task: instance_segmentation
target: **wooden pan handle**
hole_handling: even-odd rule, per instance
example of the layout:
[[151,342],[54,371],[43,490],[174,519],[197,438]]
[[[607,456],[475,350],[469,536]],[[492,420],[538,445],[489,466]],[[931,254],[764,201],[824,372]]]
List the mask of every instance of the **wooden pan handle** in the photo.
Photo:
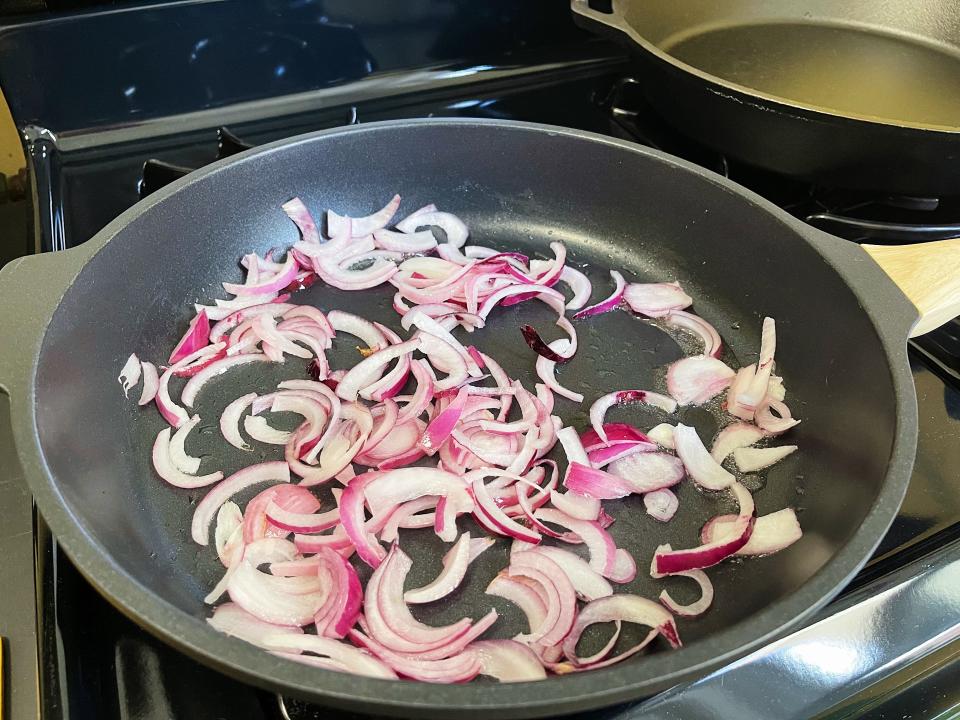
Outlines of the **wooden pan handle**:
[[861,246],[880,266],[920,312],[920,317],[910,334],[910,338],[922,335],[960,315],[960,238],[900,246],[866,245]]

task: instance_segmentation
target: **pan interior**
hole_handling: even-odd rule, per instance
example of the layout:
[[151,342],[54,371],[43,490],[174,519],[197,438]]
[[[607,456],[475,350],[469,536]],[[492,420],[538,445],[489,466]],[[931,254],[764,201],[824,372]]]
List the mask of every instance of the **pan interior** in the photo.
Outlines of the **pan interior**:
[[899,124],[960,128],[960,97],[946,89],[960,86],[960,12],[950,3],[927,8],[925,3],[839,3],[767,4],[733,3],[651,7],[643,3],[631,3],[625,10],[628,21],[638,32],[671,57],[727,83],[817,110]]
[[[209,173],[138,214],[86,265],[50,322],[39,362],[36,393],[37,428],[44,456],[65,507],[102,552],[101,559],[134,582],[111,589],[136,614],[148,592],[197,620],[187,644],[203,638],[204,597],[222,572],[212,548],[199,549],[189,538],[190,517],[201,492],[171,489],[154,475],[149,448],[164,423],[152,407],[140,409],[120,391],[116,378],[130,351],[161,364],[190,319],[192,304],[223,296],[218,283],[241,278],[237,262],[242,253],[288,247],[298,236],[278,206],[297,194],[317,213],[324,207],[356,215],[372,212],[397,190],[404,196],[401,214],[430,202],[460,215],[470,225],[473,242],[550,257],[549,242],[562,241],[595,282],[594,299],[607,294],[611,267],[635,281],[679,280],[695,299],[694,310],[717,326],[727,346],[725,359],[734,366],[755,361],[763,315],[778,319],[778,371],[785,379],[788,401],[802,424],[779,442],[799,444],[801,450],[763,476],[749,477],[760,514],[795,506],[806,535],[797,545],[772,557],[726,563],[708,572],[716,587],[715,606],[701,619],[680,622],[680,633],[692,648],[733,624],[742,623],[743,635],[711,653],[728,652],[751,639],[749,618],[801,588],[854,534],[880,494],[896,432],[895,396],[886,356],[868,318],[843,280],[785,224],[741,195],[642,150],[536,129],[467,124],[390,126],[312,138],[247,157]],[[583,429],[589,404],[603,392],[630,387],[662,389],[662,367],[682,354],[674,340],[648,322],[618,312],[578,323],[582,350],[559,378],[588,395],[582,408],[558,397],[556,413]],[[638,497],[605,504],[617,520],[610,531],[634,556],[641,571],[634,582],[620,589],[653,597],[666,587],[681,602],[694,600],[696,588],[682,578],[654,581],[645,573],[656,545],[693,546],[705,519],[735,509],[728,497],[703,494],[687,481],[677,488],[681,510],[668,525],[649,518]],[[282,377],[305,376],[302,361],[291,357],[283,366],[240,368],[205,389],[196,408],[203,420],[187,449],[203,457],[202,472],[222,469],[227,473],[277,452],[261,445],[252,453],[233,452],[220,436],[216,421],[227,402],[245,392],[270,390]],[[489,580],[507,564],[508,543],[502,540],[472,566],[466,586],[447,600],[417,610],[425,621],[437,623],[496,607],[503,615],[494,634],[507,637],[525,628],[517,610],[482,593]],[[517,326],[532,320],[549,339],[557,336],[548,312],[533,306],[503,310],[471,341],[531,387],[534,356],[523,343]],[[294,301],[348,309],[400,329],[386,290],[344,294],[316,285]],[[415,560],[410,587],[428,581],[438,570],[442,546],[430,531],[406,532],[400,544]],[[709,444],[718,424],[708,409],[687,409],[672,419],[633,405],[611,412],[610,418],[648,427],[668,419],[696,425]],[[671,660],[661,649],[630,661],[634,670],[603,674],[596,682],[627,685],[656,677]],[[356,362],[355,343],[346,338],[333,353],[333,367]],[[314,692],[341,690],[320,672]],[[255,670],[279,678],[276,662],[265,659]]]

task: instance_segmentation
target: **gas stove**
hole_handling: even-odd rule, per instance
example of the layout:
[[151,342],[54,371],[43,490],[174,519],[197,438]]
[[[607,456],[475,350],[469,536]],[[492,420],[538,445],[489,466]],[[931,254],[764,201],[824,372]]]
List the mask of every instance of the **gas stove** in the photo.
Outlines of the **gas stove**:
[[[680,135],[656,116],[643,97],[643,80],[618,49],[576,31],[563,4],[421,0],[393,8],[381,4],[295,1],[262,3],[182,2],[89,9],[80,13],[25,16],[0,27],[0,83],[25,141],[34,207],[33,240],[38,252],[60,251],[83,242],[139,199],[196,168],[256,145],[307,131],[390,118],[449,116],[510,118],[579,128],[655,146],[729,176],[813,225],[854,241],[902,243],[960,235],[960,198],[914,198],[868,195],[821,187],[745,167]],[[920,708],[930,718],[960,705],[960,493],[955,474],[960,465],[960,324],[954,322],[911,345],[910,356],[921,411],[917,465],[902,510],[871,561],[836,600],[800,630],[712,674],[643,701],[583,715],[592,718],[685,718],[735,716],[745,718],[896,717]],[[0,609],[7,711],[14,718],[299,720],[356,716],[287,699],[230,679],[170,649],[115,610],[80,576],[36,513],[15,466],[5,405],[0,405],[0,581],[6,591]]]

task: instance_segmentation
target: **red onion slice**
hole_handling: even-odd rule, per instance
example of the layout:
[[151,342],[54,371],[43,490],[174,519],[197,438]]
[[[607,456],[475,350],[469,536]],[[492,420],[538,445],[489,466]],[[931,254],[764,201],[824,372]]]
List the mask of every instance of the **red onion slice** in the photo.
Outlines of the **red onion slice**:
[[248,451],[253,450],[242,437],[239,430],[239,420],[248,406],[258,397],[256,393],[250,393],[240,397],[228,404],[221,415],[219,423],[221,433],[228,443],[241,450]]
[[443,534],[438,533],[443,541],[452,542],[458,537],[455,522],[456,515],[473,512],[474,504],[461,479],[456,475],[437,469],[419,467],[396,469],[381,473],[365,488],[365,498],[372,512],[376,514],[422,496],[437,496],[446,498],[444,529]]
[[135,387],[139,383],[142,371],[141,363],[136,354],[131,354],[128,358],[123,367],[118,378],[126,397],[128,397],[129,390]]
[[578,597],[583,600],[588,601],[614,594],[609,582],[597,572],[584,560],[570,551],[551,546],[542,545],[526,550],[528,551],[548,557],[560,567],[570,580]]
[[711,456],[717,463],[722,463],[736,448],[743,448],[754,444],[765,437],[764,432],[756,426],[741,422],[735,422],[725,427],[717,436],[710,452]]
[[666,488],[665,488],[646,493],[643,497],[644,505],[648,514],[655,519],[662,522],[668,522],[675,514],[679,506],[679,501],[674,493]]
[[773,367],[776,344],[776,330],[775,321],[769,317],[765,317],[763,321],[761,339],[760,355],[756,367],[756,371],[748,386],[741,390],[736,397],[736,403],[747,410],[754,409],[758,406],[766,394]]
[[270,646],[264,641],[268,638],[274,639],[286,635],[302,635],[302,628],[294,625],[282,625],[266,622],[252,615],[233,602],[228,602],[217,607],[207,622],[214,628],[223,633],[263,648]]
[[312,578],[279,578],[259,571],[246,556],[236,566],[231,568],[231,575],[228,585],[228,590],[231,600],[248,612],[263,621],[280,625],[304,626],[312,622],[314,614],[323,602],[323,591],[292,593],[279,591],[277,581],[304,580],[312,581]]
[[681,405],[702,405],[727,388],[731,383],[736,373],[720,360],[709,356],[701,355],[681,359],[670,365],[667,374],[668,393]]
[[598,500],[615,499],[625,497],[635,491],[623,479],[613,474],[572,461],[568,466],[564,484],[571,492]]
[[[323,657],[316,660],[328,658],[334,661],[346,671],[357,675],[385,679],[396,679],[397,675],[392,669],[372,655],[365,651],[334,639],[307,634],[297,635],[289,634],[277,634],[264,637],[264,646],[276,650],[313,653]],[[305,660],[313,656],[300,656],[298,660]],[[329,664],[322,667],[334,667]]]
[[223,478],[223,473],[219,471],[203,476],[196,476],[181,471],[175,464],[171,454],[170,443],[171,428],[167,427],[160,431],[153,446],[152,455],[152,460],[154,468],[160,477],[170,484],[180,488],[193,489],[210,485],[217,482]]
[[526,616],[530,633],[517,635],[515,639],[530,638],[542,626],[547,617],[547,610],[546,603],[539,593],[534,589],[534,583],[526,578],[508,575],[506,571],[502,571],[491,582],[486,589],[487,594],[502,598],[516,605]]
[[[711,606],[714,596],[713,585],[704,571],[700,570],[692,570],[676,573],[672,576],[687,577],[694,580],[700,588],[700,599],[688,604],[681,604],[674,600],[667,590],[660,591],[659,599],[662,604],[675,615],[683,617],[695,617],[702,614]],[[670,546],[666,544],[665,549],[669,550]]]
[[576,594],[573,586],[565,572],[548,556],[527,551],[511,554],[508,572],[511,576],[524,576],[539,584],[545,593],[546,601],[546,616],[541,626],[535,630],[529,638],[529,642],[538,642],[547,646],[558,644],[570,632],[576,618]]
[[[757,409],[754,418],[757,425],[768,434],[778,435],[799,424],[800,420],[793,418],[789,409],[785,404],[770,397],[766,397]],[[776,411],[780,417],[775,416],[772,411]]]
[[[586,628],[597,623],[618,621],[646,625],[657,631],[675,648],[680,648],[681,644],[673,615],[659,604],[637,595],[618,594],[592,601],[583,608],[570,633],[563,641],[563,651],[567,658],[576,664],[581,661],[576,652],[577,645]],[[615,661],[621,660],[637,651],[633,650],[622,653],[616,657]]]
[[320,235],[316,223],[309,211],[301,200],[297,196],[282,205],[281,208],[287,215],[297,226],[300,231],[303,241],[307,242],[316,243],[320,243]]
[[192,376],[185,386],[181,394],[181,402],[188,407],[192,407],[198,393],[209,380],[224,373],[228,370],[238,366],[255,362],[264,362],[269,359],[263,354],[245,354],[237,356],[224,358],[211,363],[198,373]]
[[586,275],[569,265],[565,265],[560,275],[560,281],[565,283],[573,292],[573,297],[566,304],[566,310],[578,310],[584,307],[589,300],[592,293],[592,283]]
[[769,467],[777,463],[794,452],[799,448],[795,445],[760,448],[737,448],[733,450],[734,460],[739,470],[744,473],[758,471]]
[[674,437],[673,436],[675,426],[668,423],[661,423],[650,430],[646,435],[659,446],[669,449],[675,449]]
[[[534,514],[537,519],[564,527],[576,534],[586,544],[590,557],[589,566],[605,577],[619,583],[619,578],[629,574],[626,560],[617,556],[617,547],[612,537],[598,522],[578,519],[557,510],[543,507],[537,510]],[[623,567],[617,567],[619,561]]]
[[684,292],[678,282],[672,283],[630,284],[624,289],[623,298],[633,311],[651,317],[662,317],[674,310],[682,310],[692,305],[692,298]]
[[653,492],[676,485],[682,480],[685,474],[684,466],[681,460],[669,454],[660,452],[646,452],[631,455],[617,460],[608,465],[608,473],[621,479],[622,483],[633,493],[641,494]]
[[711,324],[697,315],[681,310],[672,310],[667,312],[663,319],[666,324],[683,330],[693,334],[700,338],[704,344],[703,355],[719,358],[722,353],[722,341],[719,334]]
[[217,522],[215,528],[215,546],[218,556],[225,567],[229,567],[232,561],[234,549],[238,544],[242,545],[242,530],[243,514],[238,505],[232,502],[225,502],[217,512]]
[[396,225],[398,230],[405,233],[411,233],[422,227],[439,227],[446,236],[446,243],[453,248],[462,248],[470,234],[467,226],[457,217],[450,213],[434,211],[420,213],[409,216]]
[[[389,224],[399,207],[401,200],[400,195],[395,194],[391,200],[381,209],[370,215],[358,218],[349,218],[341,216],[331,210],[327,210],[327,231],[330,236],[338,236],[348,232],[354,238],[361,238],[381,230]],[[348,218],[351,223],[347,223]]]
[[299,270],[299,265],[292,253],[289,253],[281,269],[264,280],[249,285],[225,282],[221,284],[227,292],[238,297],[258,296],[281,291],[295,279]]
[[198,425],[200,421],[200,415],[194,415],[188,422],[180,426],[173,435],[170,441],[169,448],[169,455],[177,469],[189,475],[196,475],[202,459],[188,455],[185,449],[185,443],[187,437],[194,427]]
[[443,569],[433,581],[422,587],[406,591],[403,599],[409,604],[420,604],[432,602],[445,597],[457,589],[464,579],[471,560],[471,538],[469,533],[463,533],[457,542],[444,558]]
[[316,556],[318,577],[325,580],[330,589],[323,604],[314,617],[317,634],[335,638],[343,638],[355,624],[359,616],[363,598],[363,590],[356,571],[347,559],[328,548],[320,548]]
[[674,439],[677,453],[691,478],[700,486],[709,490],[722,490],[736,483],[734,476],[723,468],[710,454],[706,449],[694,428],[679,423],[674,431]]
[[377,247],[385,250],[411,254],[427,252],[436,248],[438,244],[433,232],[429,230],[412,233],[402,233],[383,229],[373,233]]
[[[802,537],[802,530],[792,507],[783,509],[757,518],[749,541],[737,550],[735,556],[756,556],[772,554],[791,545]],[[735,535],[737,531],[738,516],[726,515],[716,517],[707,522],[701,532],[701,540],[705,543],[711,543]]]
[[350,638],[377,656],[402,676],[421,681],[446,684],[468,682],[479,674],[481,664],[477,654],[468,649],[453,657],[436,660],[428,660],[393,652],[379,643],[356,630],[351,630]]
[[609,441],[603,425],[605,415],[609,408],[615,405],[637,402],[643,403],[657,407],[668,413],[674,413],[678,405],[674,400],[658,393],[642,390],[620,390],[603,395],[594,402],[589,411],[591,424],[598,437],[604,442]]
[[342,399],[355,402],[361,389],[369,385],[381,376],[386,365],[393,360],[413,352],[420,347],[421,341],[419,337],[414,337],[413,339],[381,349],[371,354],[349,370],[337,386],[336,393]]
[[[471,484],[474,499],[476,504],[474,509],[475,513],[482,513],[485,517],[486,523],[499,533],[510,537],[520,539],[532,543],[538,543],[541,539],[540,534],[536,531],[523,526],[506,515],[496,503],[490,495],[482,477],[476,477]],[[484,475],[497,472],[494,468],[488,470],[474,471]],[[474,477],[474,472],[469,475]]]
[[536,681],[546,678],[546,672],[538,657],[528,646],[513,640],[485,640],[472,643],[470,648],[478,657],[481,665],[480,674],[495,678],[502,683]]
[[619,306],[624,297],[624,292],[627,286],[627,284],[621,273],[611,269],[610,274],[615,284],[614,292],[606,299],[596,304],[579,311],[573,317],[577,319],[602,314],[615,309]]
[[259,442],[276,445],[286,445],[289,441],[292,433],[287,431],[281,431],[269,425],[268,421],[262,417],[253,415],[249,415],[244,418],[244,429],[251,438]]
[[454,400],[430,422],[419,442],[419,447],[429,455],[434,455],[453,432],[462,415],[469,391],[469,387],[463,386],[458,392]]
[[194,541],[203,546],[208,544],[209,525],[220,506],[238,492],[250,486],[264,482],[290,482],[290,474],[288,464],[280,461],[269,461],[244,468],[223,480],[208,492],[204,498],[197,504],[193,517],[191,528],[191,534]]
[[143,406],[154,400],[159,388],[159,378],[158,371],[155,365],[149,362],[143,361],[141,363],[143,385],[141,395],[138,401],[138,405]]
[[694,548],[682,550],[665,550],[662,546],[655,552],[652,570],[655,576],[709,567],[718,563],[736,552],[749,541],[755,522],[755,505],[751,494],[739,483],[733,482],[729,487],[739,504],[740,510],[735,522],[730,531],[721,538]]
[[210,329],[209,320],[205,310],[201,309],[191,321],[186,332],[171,352],[168,362],[173,364],[197,351],[209,343]]
[[657,445],[654,443],[636,442],[619,442],[605,447],[598,448],[589,452],[588,455],[591,465],[596,468],[600,469],[616,461],[637,453],[646,452],[653,452],[657,450]]

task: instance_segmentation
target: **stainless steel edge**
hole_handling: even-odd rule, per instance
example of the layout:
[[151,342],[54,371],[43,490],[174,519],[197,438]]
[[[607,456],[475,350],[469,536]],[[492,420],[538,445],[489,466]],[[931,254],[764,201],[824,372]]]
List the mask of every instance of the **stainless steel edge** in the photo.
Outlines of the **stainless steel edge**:
[[800,720],[824,714],[843,704],[845,700],[895,675],[907,666],[960,638],[960,540],[938,549],[936,562],[925,556],[835,601],[803,628],[695,682],[681,684],[649,700],[609,716],[606,720],[705,720],[720,717],[735,717],[741,720]]

